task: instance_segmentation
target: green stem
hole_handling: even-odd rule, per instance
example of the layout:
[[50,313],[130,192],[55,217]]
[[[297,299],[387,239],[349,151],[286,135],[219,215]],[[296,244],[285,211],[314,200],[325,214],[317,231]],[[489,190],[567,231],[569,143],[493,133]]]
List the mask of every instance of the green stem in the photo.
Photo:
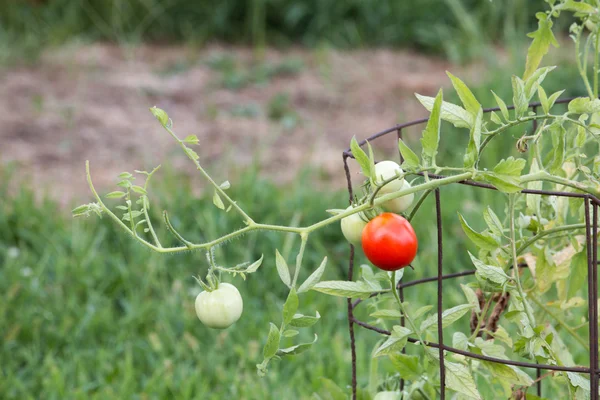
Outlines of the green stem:
[[407,217],[408,221],[412,221],[412,220],[419,209],[425,200],[428,195],[433,191],[433,189],[429,189],[423,193],[411,211],[410,215]]
[[[582,63],[580,51],[581,35],[584,29],[583,26],[578,33],[575,42],[576,63],[579,73],[583,81],[589,96],[592,98],[594,93],[590,85],[588,76],[587,75],[587,59],[584,60],[585,64],[585,69]],[[584,53],[587,54],[587,51]]]
[[582,338],[567,324],[557,315],[555,314],[548,308],[538,299],[534,295],[529,298],[540,308],[547,314],[556,320],[560,326],[561,326],[568,332],[573,336],[573,338],[583,345],[586,350],[589,350],[589,344]]
[[521,176],[520,181],[522,184],[533,181],[547,181],[555,183],[561,185],[571,187],[578,190],[591,194],[595,196],[600,196],[600,192],[579,182],[556,176],[552,175],[545,171],[538,171],[538,172]]
[[[423,339],[420,332],[417,328],[414,322],[406,310],[403,303],[400,300],[397,288],[395,287],[395,283],[396,271],[393,271],[390,277],[391,290],[397,302],[402,314],[405,318],[413,332],[416,334],[421,344],[426,345],[426,343]],[[428,354],[430,353],[425,352]]]
[[469,340],[471,342],[476,338],[481,329],[482,325],[482,320],[484,320],[486,316],[492,301],[493,296],[490,296],[486,302],[485,306],[480,315],[480,317],[478,320],[477,326],[475,330],[471,336]]
[[554,233],[565,231],[579,229],[583,229],[587,226],[584,222],[579,224],[574,224],[561,226],[545,230],[530,238],[517,249],[517,255],[521,254],[522,252],[535,242],[543,237],[550,235]]
[[513,127],[523,123],[535,120],[540,120],[556,118],[556,116],[552,115],[533,115],[535,116],[522,117],[514,121],[512,121],[505,125],[494,130],[489,132],[481,144],[479,151],[479,157],[485,148],[491,140],[499,134]]
[[296,265],[294,273],[294,275],[292,283],[292,287],[295,287],[296,285],[300,270],[301,269],[302,261],[306,246],[309,234],[305,232],[304,232],[300,234],[301,238],[301,244],[299,252],[296,258]]
[[517,258],[517,253],[515,235],[515,219],[514,215],[515,207],[515,200],[516,194],[510,194],[509,197],[510,223],[510,235],[512,255],[513,270],[518,291],[522,299],[525,312],[529,320],[531,327],[535,327],[535,319],[530,309],[526,303],[527,301],[526,296],[521,284],[520,277],[520,272],[518,267]]
[[595,34],[594,32],[595,38],[594,56],[593,77],[593,95],[592,100],[598,98],[598,84],[599,62],[600,39],[600,36],[597,31]]
[[[154,229],[148,213],[149,204],[149,200],[146,193],[142,197],[143,204],[142,204],[144,212],[145,219],[149,230],[152,236],[157,247],[161,248],[163,247],[159,240],[157,235]],[[147,177],[144,186],[144,190],[147,191],[148,185],[150,180],[153,175],[160,167],[160,164],[150,172]]]

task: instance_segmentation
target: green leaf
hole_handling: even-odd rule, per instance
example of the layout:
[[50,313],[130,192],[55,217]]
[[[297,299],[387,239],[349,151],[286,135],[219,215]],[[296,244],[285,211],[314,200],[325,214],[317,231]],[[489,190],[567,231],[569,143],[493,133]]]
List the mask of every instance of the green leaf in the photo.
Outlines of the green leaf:
[[243,272],[248,273],[252,273],[256,271],[261,265],[263,260],[264,255],[261,255],[260,259],[256,261],[249,266],[248,266],[246,270],[242,271]]
[[199,158],[198,154],[193,150],[191,148],[185,147],[185,152],[187,153],[188,157],[195,161],[196,160],[200,159]]
[[155,106],[151,108],[150,109],[151,113],[155,116],[158,121],[165,127],[167,126],[169,119],[167,113],[163,110]]
[[477,271],[476,273],[479,277],[483,279],[491,282],[495,284],[500,287],[504,287],[511,279],[501,268],[483,263],[482,261],[476,258],[469,252],[468,253]]
[[492,90],[492,93],[498,105],[503,116],[506,121],[509,121],[509,112],[505,102],[498,96]]
[[[539,212],[540,196],[535,194],[526,194],[526,201],[527,207],[531,214],[538,214]],[[532,190],[541,190],[543,185],[543,181],[532,181],[527,184],[527,189]],[[539,172],[539,167],[536,159],[533,158],[530,169],[530,174],[533,174]]]
[[298,328],[310,327],[318,322],[320,318],[320,314],[317,310],[315,317],[302,315],[303,314],[295,314],[290,322],[290,326]]
[[474,116],[476,116],[481,108],[481,104],[477,100],[471,91],[464,82],[449,72],[445,71],[451,80],[454,87],[465,109]]
[[362,149],[359,145],[355,137],[353,137],[350,146],[352,154],[358,163],[364,175],[368,178],[374,179],[374,169],[371,161],[367,155]]
[[277,350],[277,355],[281,356],[285,356],[296,355],[302,353],[310,348],[313,344],[317,342],[318,338],[318,337],[315,333],[315,337],[313,341],[313,342],[299,344],[286,348]]
[[298,296],[296,292],[295,288],[292,288],[289,293],[286,301],[284,304],[282,312],[283,314],[283,321],[286,325],[290,323],[294,316],[298,308],[299,303]]
[[194,145],[198,145],[199,144],[199,140],[197,136],[195,135],[188,135],[183,141],[186,143]]
[[341,281],[322,281],[315,285],[312,290],[335,296],[350,298],[358,298],[365,299],[369,297],[373,292],[370,286],[363,282]]
[[587,249],[584,245],[579,253],[578,253],[572,258],[571,263],[569,277],[567,281],[568,286],[567,293],[567,298],[572,298],[576,296],[583,287],[584,289],[587,278],[588,267],[587,262]]
[[[463,304],[451,308],[446,310],[442,314],[442,328],[446,328],[455,322],[463,316],[474,307],[470,304]],[[420,330],[423,331],[428,329],[437,330],[438,326],[438,313],[436,313],[431,315],[421,323]]]
[[553,24],[549,16],[543,13],[538,13],[541,18],[539,18],[537,30],[526,35],[533,39],[528,50],[526,62],[526,66],[523,79],[526,79],[530,77],[538,67],[543,57],[549,50],[551,44],[555,47],[560,47],[552,31],[552,26]]
[[452,346],[461,350],[466,351],[468,350],[469,346],[469,341],[467,337],[464,333],[460,332],[456,332],[453,334],[452,345]]
[[484,173],[483,178],[488,182],[494,186],[499,190],[505,193],[515,193],[519,192],[523,189],[520,185],[519,179],[512,176],[506,175],[502,175],[494,173]]
[[73,216],[75,217],[89,214],[90,208],[89,204],[84,204],[86,205],[81,205],[75,208],[71,211]]
[[453,390],[470,398],[480,400],[482,398],[476,387],[475,382],[468,368],[464,365],[457,363],[447,361],[444,363],[446,371],[446,382],[447,388]]
[[119,186],[125,188],[129,188],[133,185],[132,184],[129,180],[124,179],[126,180],[122,180],[116,184]]
[[529,78],[525,79],[525,92],[528,102],[531,100],[539,86],[543,81],[548,73],[555,69],[557,67],[551,66],[547,67],[543,67],[536,70]]
[[413,331],[403,326],[395,325],[393,329],[392,333],[389,338],[374,351],[373,357],[379,357],[401,352],[407,343],[408,337]]
[[390,354],[389,357],[395,369],[400,375],[403,378],[407,380],[416,380],[420,379],[423,375],[423,371],[421,362],[419,357],[400,353]]
[[470,132],[470,138],[464,158],[464,164],[465,168],[470,168],[474,167],[477,161],[479,154],[480,142],[482,126],[483,112],[481,108],[478,109],[473,127]]
[[142,187],[137,185],[133,185],[131,188],[134,192],[145,195],[147,195],[147,191]]
[[533,382],[532,378],[524,372],[516,367],[493,362],[482,361],[483,365],[491,372],[494,377],[503,381],[509,383],[513,385],[526,386],[531,386]]
[[220,188],[224,190],[226,190],[230,188],[231,186],[230,182],[227,180],[225,181],[219,185]]
[[518,177],[520,176],[522,171],[526,164],[526,161],[523,159],[516,159],[513,157],[509,157],[506,159],[502,159],[493,169],[494,173],[501,175],[505,175],[509,176]]
[[118,191],[114,191],[104,196],[107,198],[121,198],[125,196],[126,196],[127,193],[126,192]]
[[463,230],[469,239],[479,248],[485,250],[491,251],[496,249],[499,245],[496,240],[491,237],[477,232],[471,228],[462,215],[459,212],[458,214]]
[[269,359],[276,355],[277,351],[278,351],[281,337],[280,332],[276,325],[270,322],[270,330],[267,339],[266,343],[263,349],[263,355],[265,359]]
[[551,95],[549,99],[549,109],[551,109],[556,101],[564,91],[565,90],[560,90],[562,91],[558,91]]
[[285,260],[279,252],[280,251],[276,250],[276,265],[278,273],[281,279],[286,286],[291,287],[291,281],[289,268],[286,261]]
[[503,227],[501,222],[497,216],[492,209],[488,206],[483,213],[484,219],[488,227],[492,233],[498,236],[502,236],[503,232]]
[[134,176],[131,173],[127,172],[123,172],[118,175],[118,178],[122,180],[125,179],[130,179]]
[[511,81],[512,81],[513,95],[513,103],[515,107],[515,117],[518,118],[525,114],[528,108],[528,101],[526,96],[524,83],[523,80],[518,77],[513,75]]
[[466,285],[462,284],[460,285],[466,298],[469,303],[477,313],[481,312],[479,301],[475,292],[472,288]]
[[[473,116],[467,111],[461,107],[451,103],[446,102],[442,102],[441,113],[441,119],[451,123],[458,128],[468,128],[470,129],[473,123]],[[433,108],[435,100],[433,97],[418,95],[420,94],[415,94],[417,98],[426,109],[431,112]]]
[[327,257],[325,257],[318,268],[310,275],[298,289],[298,293],[302,293],[307,291],[313,288],[320,280],[325,270],[327,262]]
[[541,85],[539,86],[538,87],[538,97],[542,106],[544,113],[545,114],[549,114],[550,110],[550,103],[548,98],[544,90]]
[[399,139],[398,146],[399,146],[399,150],[404,160],[403,166],[405,165],[413,169],[417,169],[419,166],[419,159],[417,155],[406,145],[402,139]]
[[568,110],[570,113],[585,114],[592,114],[600,111],[600,99],[589,100],[589,98],[585,98],[579,97],[581,98],[576,98],[570,101],[568,105]]
[[582,1],[567,0],[562,4],[557,5],[554,7],[558,10],[564,10],[571,11],[584,14],[594,14],[598,11],[591,5],[587,4]]
[[435,159],[439,143],[440,127],[440,119],[441,107],[443,96],[441,88],[434,102],[434,104],[428,122],[421,138],[422,148],[422,158],[424,166],[428,166],[435,165]]
[[496,124],[499,125],[503,125],[503,123],[499,116],[493,111],[490,114],[490,120]]
[[298,335],[299,333],[299,331],[295,330],[287,329],[289,330],[284,331],[282,335],[284,337],[294,337]]
[[220,196],[216,190],[215,189],[213,196],[213,204],[218,208],[222,210],[226,209],[225,208],[225,206]]
[[552,135],[553,143],[553,152],[552,150],[553,157],[552,161],[549,166],[549,170],[551,174],[558,175],[560,171],[562,171],[563,164],[565,160],[566,136],[566,131],[562,124],[555,124],[550,125],[550,131]]
[[316,400],[347,400],[348,398],[347,394],[334,382],[324,377],[320,377],[321,383],[321,387],[317,396]]
[[413,320],[417,320],[418,319],[422,316],[428,312],[433,309],[433,305],[425,305],[427,306],[423,306],[418,309],[413,313],[411,313]]
[[374,312],[370,314],[370,317],[381,319],[393,319],[397,320],[401,318],[403,316],[402,315],[399,310],[392,309],[388,309],[386,310],[379,310]]

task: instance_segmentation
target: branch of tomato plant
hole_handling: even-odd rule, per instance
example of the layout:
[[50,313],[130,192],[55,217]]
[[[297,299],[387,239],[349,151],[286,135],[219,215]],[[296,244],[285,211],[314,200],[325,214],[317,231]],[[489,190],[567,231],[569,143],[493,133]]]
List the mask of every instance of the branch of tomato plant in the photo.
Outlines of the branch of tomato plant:
[[[583,25],[578,31],[575,40],[575,44],[576,62],[579,73],[583,81],[589,96],[592,98],[594,93],[590,85],[588,76],[587,75],[587,56],[588,54],[587,49],[588,45],[587,41],[584,50],[583,61],[583,65],[580,52],[581,36],[583,29]],[[591,36],[592,35],[588,36],[588,41]]]
[[484,308],[481,312],[476,328],[469,339],[469,342],[472,342],[477,336],[481,330],[482,326],[482,321],[484,321],[490,306],[493,300],[493,296],[490,296],[487,300],[484,306]]
[[524,117],[519,118],[514,121],[510,121],[506,124],[494,130],[487,132],[484,140],[483,140],[479,149],[479,159],[483,151],[490,141],[499,134],[517,125],[535,120],[540,120],[556,118],[558,116],[547,114],[542,115],[536,115]]
[[303,232],[300,234],[301,240],[301,246],[296,258],[296,263],[293,280],[292,283],[292,288],[295,288],[301,267],[302,263],[302,261],[308,239],[309,233],[307,232]]
[[548,308],[538,299],[534,295],[529,298],[541,309],[547,314],[556,320],[559,324],[561,326],[568,332],[572,335],[574,339],[584,346],[585,349],[589,351],[589,343],[579,336],[575,330],[573,329],[566,323],[557,315],[555,314]]
[[[595,36],[594,55],[593,78],[593,97],[589,97],[593,100],[598,98],[598,84],[599,64],[600,38],[600,34],[599,36],[597,31],[594,36]],[[593,35],[590,32],[589,36]]]
[[553,175],[545,171],[539,171],[537,172],[521,176],[520,181],[522,184],[534,181],[546,181],[573,188],[589,194],[591,194],[597,197],[600,197],[600,191],[596,190],[583,184],[579,182]]
[[157,247],[161,248],[163,247],[158,238],[157,234],[156,234],[149,216],[148,211],[149,207],[149,203],[147,195],[147,191],[149,182],[153,175],[161,166],[159,165],[153,169],[150,173],[144,173],[147,175],[146,180],[144,186],[144,192],[146,192],[142,197],[142,205],[144,212],[144,216],[149,230],[152,236]]

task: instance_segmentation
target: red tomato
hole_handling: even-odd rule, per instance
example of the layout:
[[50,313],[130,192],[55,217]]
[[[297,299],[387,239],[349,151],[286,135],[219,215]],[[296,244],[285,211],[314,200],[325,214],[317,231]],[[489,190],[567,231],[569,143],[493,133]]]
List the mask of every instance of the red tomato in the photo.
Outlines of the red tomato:
[[399,215],[392,213],[383,213],[370,221],[365,227],[362,234],[362,244],[363,250],[368,259],[377,267],[383,270],[390,271],[394,271],[407,266],[412,262],[416,255],[418,246],[418,242],[414,231],[411,225],[406,219]]

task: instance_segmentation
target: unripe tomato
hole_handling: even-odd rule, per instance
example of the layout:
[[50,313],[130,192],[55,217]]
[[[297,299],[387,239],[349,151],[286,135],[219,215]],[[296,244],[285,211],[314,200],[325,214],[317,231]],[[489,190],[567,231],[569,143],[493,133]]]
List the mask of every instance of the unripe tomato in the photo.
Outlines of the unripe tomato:
[[224,329],[230,326],[240,318],[243,310],[243,300],[239,292],[236,287],[228,283],[219,283],[217,289],[210,291],[204,291],[199,294],[195,301],[195,309],[198,317],[203,324],[208,327],[218,329]]
[[416,235],[411,225],[406,219],[399,215],[391,213],[383,213],[370,221],[363,230],[362,241],[363,250],[368,259],[377,267],[383,270],[390,271],[394,271],[410,265],[417,253],[418,243]]
[[401,399],[401,395],[400,391],[384,391],[377,393],[373,399],[374,400],[399,400]]
[[[387,201],[381,205],[386,210],[390,212],[396,213],[400,213],[406,211],[410,207],[414,200],[414,193],[412,193],[407,195]],[[412,187],[408,181],[404,180],[401,189],[404,190]]]
[[[403,171],[400,166],[396,163],[392,161],[386,160],[388,161],[381,161],[375,165],[375,182],[380,184],[386,180],[403,173]],[[402,189],[404,178],[402,178],[390,182],[382,187],[378,193],[383,194],[391,193],[396,192]]]
[[[341,222],[341,229],[344,236],[350,243],[356,246],[360,246],[361,242],[362,234],[364,228],[368,222],[361,218],[361,213],[356,213],[342,219]],[[354,207],[350,206],[345,210],[350,210]]]

